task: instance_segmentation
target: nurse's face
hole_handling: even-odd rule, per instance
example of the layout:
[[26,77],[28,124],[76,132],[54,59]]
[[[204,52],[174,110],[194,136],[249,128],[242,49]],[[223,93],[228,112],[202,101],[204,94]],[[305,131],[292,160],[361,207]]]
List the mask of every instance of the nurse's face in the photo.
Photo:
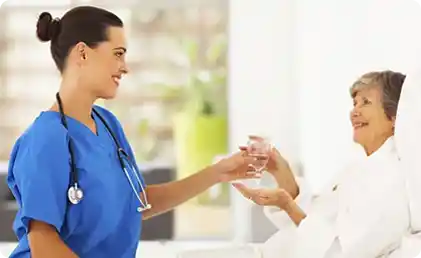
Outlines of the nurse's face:
[[394,129],[394,121],[387,117],[383,108],[382,99],[382,93],[380,87],[376,86],[371,87],[366,87],[356,90],[353,99],[354,107],[351,112],[351,120],[353,128],[353,137],[355,142],[363,146],[367,153],[370,154],[377,150],[384,142],[388,138],[393,135]]
[[126,51],[126,43],[124,29],[119,27],[109,27],[107,31],[109,40],[101,43],[95,48],[87,48],[87,56],[83,72],[83,79],[90,88],[91,93],[97,98],[110,99],[116,95],[122,76],[128,72],[125,59]]

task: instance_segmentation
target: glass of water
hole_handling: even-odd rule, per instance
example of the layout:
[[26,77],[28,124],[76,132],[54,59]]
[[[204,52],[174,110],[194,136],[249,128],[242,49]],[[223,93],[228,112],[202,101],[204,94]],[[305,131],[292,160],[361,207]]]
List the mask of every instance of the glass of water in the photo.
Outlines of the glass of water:
[[269,160],[269,157],[271,149],[272,148],[270,142],[263,138],[255,137],[251,137],[247,144],[247,150],[249,155],[255,158],[255,162],[249,165],[254,169],[254,172],[260,176],[261,176],[266,167],[267,164]]

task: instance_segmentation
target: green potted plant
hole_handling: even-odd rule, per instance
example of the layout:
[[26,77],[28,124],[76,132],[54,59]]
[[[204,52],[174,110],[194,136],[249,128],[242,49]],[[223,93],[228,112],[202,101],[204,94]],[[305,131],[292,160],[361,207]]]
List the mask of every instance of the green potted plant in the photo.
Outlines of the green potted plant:
[[[189,61],[189,79],[185,85],[167,87],[167,96],[178,99],[174,114],[174,133],[175,151],[177,163],[177,177],[183,178],[211,164],[216,156],[227,152],[228,138],[226,102],[226,80],[227,76],[226,67],[226,54],[227,44],[225,37],[217,37],[210,45],[206,51],[201,51],[200,46],[195,40],[185,40],[182,45],[184,52]],[[198,201],[201,204],[228,204],[228,185],[219,185],[214,188],[201,195],[192,202]]]

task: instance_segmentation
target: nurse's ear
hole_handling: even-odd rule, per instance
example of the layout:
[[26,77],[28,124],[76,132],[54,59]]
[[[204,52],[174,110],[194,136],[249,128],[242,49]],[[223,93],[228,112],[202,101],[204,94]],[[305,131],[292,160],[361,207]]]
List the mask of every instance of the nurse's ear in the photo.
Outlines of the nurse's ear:
[[83,42],[79,42],[75,47],[74,49],[77,56],[79,60],[79,63],[82,64],[87,60],[88,56],[88,49],[89,47]]

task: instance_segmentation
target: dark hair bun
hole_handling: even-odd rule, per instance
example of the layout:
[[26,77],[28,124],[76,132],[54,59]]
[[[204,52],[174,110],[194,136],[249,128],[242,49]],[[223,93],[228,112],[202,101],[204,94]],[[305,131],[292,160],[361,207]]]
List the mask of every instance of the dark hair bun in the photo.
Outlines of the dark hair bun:
[[51,14],[48,12],[44,12],[42,13],[41,13],[38,19],[37,26],[37,36],[41,41],[46,42],[47,42],[57,37],[60,32],[60,22],[59,18],[53,19]]

